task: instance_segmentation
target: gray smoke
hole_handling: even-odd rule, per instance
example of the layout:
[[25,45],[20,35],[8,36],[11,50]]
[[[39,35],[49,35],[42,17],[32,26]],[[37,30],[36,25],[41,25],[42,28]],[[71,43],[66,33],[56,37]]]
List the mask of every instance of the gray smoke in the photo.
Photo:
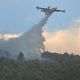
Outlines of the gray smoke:
[[5,50],[9,52],[13,58],[17,58],[15,57],[21,52],[22,52],[27,60],[34,59],[40,59],[41,57],[41,50],[45,51],[44,50],[45,48],[43,43],[45,40],[45,39],[42,34],[43,32],[43,28],[42,30],[43,27],[46,23],[48,19],[48,17],[51,15],[48,15],[44,17],[39,23],[35,25],[27,32],[26,32],[21,36],[19,38],[11,39],[7,41],[1,40],[0,43],[0,49]]

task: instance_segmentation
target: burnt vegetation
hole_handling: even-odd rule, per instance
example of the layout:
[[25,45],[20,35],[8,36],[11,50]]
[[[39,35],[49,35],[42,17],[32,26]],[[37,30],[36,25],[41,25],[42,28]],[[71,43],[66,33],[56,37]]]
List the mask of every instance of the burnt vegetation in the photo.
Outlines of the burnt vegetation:
[[[33,60],[25,61],[25,60],[23,61],[24,54],[23,56],[22,52],[20,52],[20,54],[18,56],[17,60],[15,60],[5,57],[1,57],[0,60],[0,80],[80,80],[80,56],[78,55],[68,54],[67,52],[63,54],[54,53],[46,52],[42,53],[42,60]],[[23,60],[22,61],[22,62],[19,61]]]

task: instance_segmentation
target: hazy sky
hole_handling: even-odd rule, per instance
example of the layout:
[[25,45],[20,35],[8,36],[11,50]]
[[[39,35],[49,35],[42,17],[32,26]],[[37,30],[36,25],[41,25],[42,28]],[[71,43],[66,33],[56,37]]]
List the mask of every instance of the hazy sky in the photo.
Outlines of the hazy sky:
[[70,25],[71,22],[77,18],[80,18],[80,0],[0,0],[0,33],[13,33],[24,32],[31,28],[33,25],[40,21],[41,18],[44,17],[44,13],[38,12],[40,11],[37,11],[35,7],[38,6],[45,7],[49,6],[54,7],[58,7],[60,9],[65,9],[66,11],[66,13],[65,14],[61,13],[54,13],[49,19],[48,23],[46,24],[48,31],[52,31],[61,29],[65,28],[69,25]]

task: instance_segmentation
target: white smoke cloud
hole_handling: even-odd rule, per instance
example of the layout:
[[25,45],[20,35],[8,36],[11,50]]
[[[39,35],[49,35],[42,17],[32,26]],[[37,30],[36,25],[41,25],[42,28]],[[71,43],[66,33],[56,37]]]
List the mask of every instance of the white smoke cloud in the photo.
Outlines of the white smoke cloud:
[[[19,37],[19,35],[14,35],[16,34],[12,35],[10,34],[1,36],[1,39],[9,39],[6,41],[4,40],[0,40],[0,49],[8,51],[10,54],[11,52],[12,57],[16,58],[19,53],[22,52],[27,60],[34,59],[40,59],[41,57],[41,51],[45,49],[44,45],[43,44],[44,40],[45,40],[43,36],[42,37],[43,30],[44,29],[42,29],[44,25],[45,25],[47,20],[49,19],[47,18],[51,15],[47,15],[49,16],[46,16],[37,24],[33,26],[30,30]],[[12,38],[14,39],[11,39]]]
[[43,36],[44,34],[46,41],[45,44],[44,42],[46,50],[48,50],[52,52],[57,52],[62,53],[67,52],[71,53],[78,54],[80,55],[80,19],[78,19],[74,21],[73,22],[72,24],[69,29],[69,26],[68,29],[60,30],[59,30],[55,32],[44,32]]

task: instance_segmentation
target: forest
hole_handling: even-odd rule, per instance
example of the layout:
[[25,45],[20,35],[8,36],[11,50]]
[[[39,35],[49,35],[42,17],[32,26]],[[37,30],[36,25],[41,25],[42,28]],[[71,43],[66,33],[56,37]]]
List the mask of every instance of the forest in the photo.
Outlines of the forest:
[[[40,60],[31,60],[27,61],[23,60],[24,59],[22,53],[20,53],[20,54],[17,59],[18,60],[11,59],[7,57],[0,57],[0,80],[80,80],[80,56],[78,55],[68,54],[66,51],[64,54],[52,53],[48,52],[44,52],[43,54],[42,52],[42,59]],[[21,57],[22,59],[20,59]]]

